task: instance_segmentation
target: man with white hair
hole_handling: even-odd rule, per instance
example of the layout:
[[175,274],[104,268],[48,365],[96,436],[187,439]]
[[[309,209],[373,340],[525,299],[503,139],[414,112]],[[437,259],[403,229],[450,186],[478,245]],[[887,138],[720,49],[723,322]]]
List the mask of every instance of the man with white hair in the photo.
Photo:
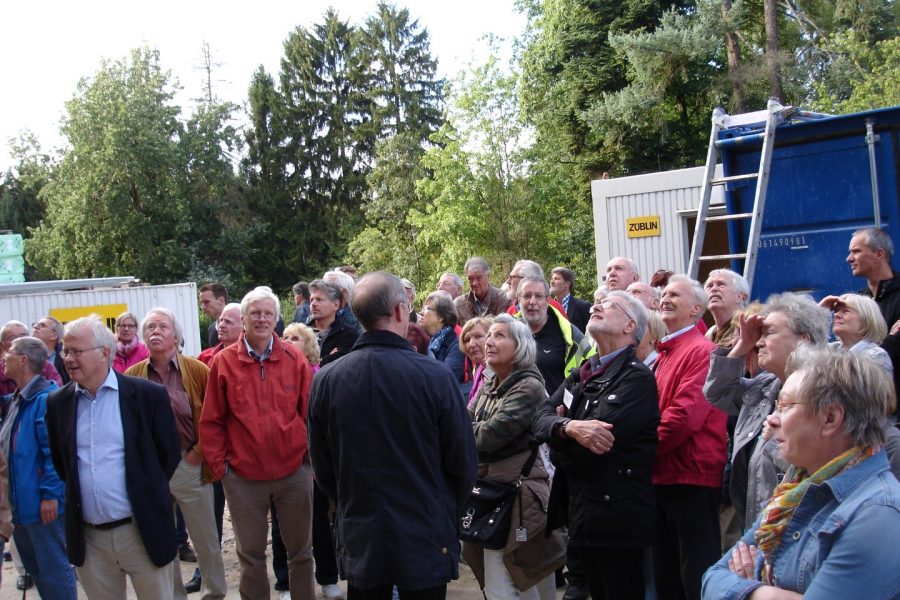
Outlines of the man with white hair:
[[454,300],[461,295],[463,287],[463,282],[460,276],[452,272],[444,272],[441,276],[435,291],[445,291],[451,296],[451,300]]
[[[204,467],[199,434],[199,421],[209,373],[207,366],[198,360],[184,355],[178,351],[183,334],[181,326],[173,312],[167,308],[157,307],[148,312],[141,324],[141,336],[150,353],[148,358],[135,364],[126,371],[126,375],[150,380],[165,387],[173,410],[181,444],[181,460],[175,473],[170,480],[170,490],[182,512],[187,529],[194,544],[202,582],[201,587],[203,600],[223,599],[228,591],[214,513],[213,492],[209,470]],[[181,573],[177,561],[173,565],[175,581],[180,581]]]
[[704,285],[705,290],[708,297],[708,309],[713,316],[715,323],[706,333],[706,337],[720,347],[732,347],[737,330],[733,321],[735,314],[745,307],[749,294],[749,286],[747,280],[741,275],[729,269],[722,268],[711,271]]
[[636,264],[630,258],[624,257],[615,257],[608,262],[606,268],[606,283],[608,290],[612,291],[617,290],[626,290],[631,283],[639,281],[639,273]]
[[715,347],[695,326],[707,307],[707,296],[699,283],[683,275],[672,275],[663,293],[659,311],[668,333],[657,345],[659,356],[655,365],[661,419],[658,431],[658,447],[652,475],[657,497],[658,527],[654,556],[655,579],[659,598],[700,598],[702,574],[721,552],[718,516],[723,470],[726,458],[726,414],[709,404],[701,391],[709,369],[710,353]]
[[46,418],[51,454],[55,469],[66,485],[65,529],[67,553],[88,598],[125,598],[127,574],[139,599],[156,600],[174,598],[171,564],[178,552],[169,483],[180,461],[179,437],[166,389],[155,383],[117,373],[111,367],[116,349],[116,337],[96,315],[74,320],[66,325],[62,352],[71,382],[48,395]]
[[200,436],[204,458],[214,480],[222,480],[238,545],[241,570],[239,588],[242,598],[268,598],[270,593],[266,565],[267,516],[271,499],[275,503],[288,556],[289,584],[293,598],[315,599],[311,544],[312,472],[307,455],[307,407],[312,368],[305,357],[294,345],[283,343],[274,333],[280,307],[279,298],[267,287],[257,287],[243,298],[241,305],[244,332],[239,341],[221,351],[213,361],[200,419]]

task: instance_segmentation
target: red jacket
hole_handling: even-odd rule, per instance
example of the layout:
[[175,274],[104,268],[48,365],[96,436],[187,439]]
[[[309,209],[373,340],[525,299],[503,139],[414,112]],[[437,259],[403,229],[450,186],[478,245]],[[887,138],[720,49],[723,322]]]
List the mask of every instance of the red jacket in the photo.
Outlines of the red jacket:
[[726,459],[726,415],[707,401],[702,392],[710,363],[710,355],[715,346],[695,326],[671,341],[657,343],[659,355],[655,366],[661,418],[658,433],[659,442],[653,472],[653,483],[659,485],[683,484],[711,487],[721,487],[722,474]]
[[240,339],[217,354],[212,363],[200,420],[200,436],[204,458],[216,481],[224,476],[226,463],[241,478],[252,480],[273,480],[288,476],[299,468],[307,452],[307,413],[309,390],[312,377],[310,366],[304,355],[291,345],[285,344],[275,335],[270,356],[262,363],[249,356],[242,334]]

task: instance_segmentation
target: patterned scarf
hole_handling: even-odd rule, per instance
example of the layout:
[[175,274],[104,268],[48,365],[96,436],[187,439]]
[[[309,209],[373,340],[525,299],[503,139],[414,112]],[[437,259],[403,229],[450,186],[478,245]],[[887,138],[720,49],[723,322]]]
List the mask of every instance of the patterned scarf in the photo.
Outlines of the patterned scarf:
[[855,446],[833,459],[811,475],[804,469],[796,467],[787,473],[782,483],[776,487],[770,500],[763,512],[761,524],[755,534],[756,543],[764,558],[760,580],[769,585],[774,585],[773,559],[782,537],[792,517],[794,511],[811,485],[821,483],[873,456],[875,452],[875,448]]
[[135,336],[127,343],[117,340],[116,345],[116,354],[125,361],[129,358],[136,348],[139,341],[137,336]]

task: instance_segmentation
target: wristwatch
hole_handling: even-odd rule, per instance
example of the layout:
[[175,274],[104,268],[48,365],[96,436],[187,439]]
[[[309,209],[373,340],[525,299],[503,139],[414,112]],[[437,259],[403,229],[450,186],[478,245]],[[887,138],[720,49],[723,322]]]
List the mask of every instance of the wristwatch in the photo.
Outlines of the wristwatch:
[[569,418],[563,418],[557,425],[557,431],[560,437],[565,438],[569,437],[565,432],[565,428],[568,423],[573,420]]

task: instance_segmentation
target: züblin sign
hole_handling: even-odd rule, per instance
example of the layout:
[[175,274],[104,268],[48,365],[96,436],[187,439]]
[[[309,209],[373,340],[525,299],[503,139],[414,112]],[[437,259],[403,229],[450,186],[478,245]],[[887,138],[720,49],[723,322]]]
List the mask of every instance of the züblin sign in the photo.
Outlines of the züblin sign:
[[628,238],[634,238],[654,236],[661,236],[660,215],[651,215],[626,219],[626,233]]

